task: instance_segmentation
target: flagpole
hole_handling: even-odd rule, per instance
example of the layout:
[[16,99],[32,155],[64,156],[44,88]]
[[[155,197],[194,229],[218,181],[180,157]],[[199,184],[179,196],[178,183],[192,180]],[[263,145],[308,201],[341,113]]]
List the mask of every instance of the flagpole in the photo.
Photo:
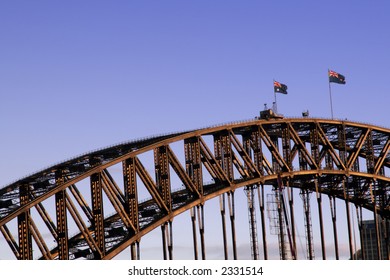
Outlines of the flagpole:
[[[277,100],[275,89],[274,92],[274,100],[275,98],[274,104],[274,108],[273,108],[276,114],[278,113],[277,110]],[[275,80],[273,80],[273,86],[275,84]]]
[[331,112],[331,117],[333,120],[333,107],[332,96],[331,89],[331,85],[329,77],[329,68],[328,71],[328,75],[329,91],[330,100]]

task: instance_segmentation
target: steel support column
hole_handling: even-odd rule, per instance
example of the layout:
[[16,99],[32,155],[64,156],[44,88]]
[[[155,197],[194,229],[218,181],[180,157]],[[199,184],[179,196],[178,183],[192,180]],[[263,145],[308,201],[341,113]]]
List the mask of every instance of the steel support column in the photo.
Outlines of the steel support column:
[[[318,209],[319,223],[320,227],[321,245],[322,259],[325,260],[326,260],[326,249],[325,244],[324,227],[322,209],[322,194],[317,191],[316,192]],[[318,184],[316,181],[316,186],[318,186]]]
[[206,258],[206,250],[204,234],[205,231],[204,226],[204,207],[205,206],[201,205],[197,207],[199,223],[199,227],[201,246],[201,250],[202,260],[205,260]]
[[223,246],[224,248],[224,256],[225,260],[228,260],[228,256],[227,237],[226,229],[225,210],[225,194],[223,194],[219,196],[220,208],[221,217],[222,225]]
[[364,232],[363,225],[363,221],[362,206],[357,204],[356,205],[356,211],[358,224],[360,240],[361,255],[361,259],[364,260],[366,259],[366,255],[364,242],[363,237]]
[[156,175],[156,185],[167,208],[169,212],[172,210],[171,189],[170,178],[169,161],[168,157],[167,146],[162,146],[155,149],[154,150],[155,169]]
[[334,238],[335,256],[336,260],[339,260],[339,256],[338,241],[337,227],[336,220],[336,198],[333,196],[329,196],[330,206],[332,219],[333,229]]
[[102,185],[101,172],[95,173],[91,175],[90,179],[91,187],[91,193],[92,205],[93,219],[92,223],[94,230],[94,237],[96,244],[100,251],[102,255],[100,255],[96,252],[93,252],[97,255],[94,257],[98,259],[104,257],[105,253],[105,243],[104,222],[102,190]]
[[306,228],[306,238],[307,244],[306,242],[307,248],[307,257],[310,261],[314,259],[314,248],[312,230],[311,220],[310,203],[310,193],[308,189],[302,189],[300,194],[303,201],[304,215],[305,224]]
[[[32,241],[32,237],[30,227],[30,210],[26,210],[26,211],[20,214],[17,219],[18,225],[19,249],[19,255],[21,260],[29,260],[33,259]],[[19,189],[20,205],[26,205],[29,201],[29,185],[21,185]]]
[[235,203],[234,192],[232,191],[233,192],[228,192],[228,203],[229,211],[231,226],[232,243],[233,255],[233,259],[236,260],[237,260],[237,252],[236,239],[235,220]]
[[268,258],[267,242],[266,231],[265,217],[264,210],[265,210],[264,203],[264,186],[262,183],[261,186],[257,188],[258,194],[258,198],[259,202],[261,219],[262,229],[262,234],[263,248],[263,252],[264,260],[267,260]]
[[161,226],[162,234],[162,240],[163,256],[164,260],[172,260],[173,258],[173,240],[172,225],[172,221],[170,221],[165,223]]
[[252,186],[246,186],[244,189],[245,192],[247,197],[248,211],[249,226],[250,234],[251,250],[252,254],[252,258],[255,260],[259,259],[258,247],[257,232],[257,227],[255,214],[254,195],[254,187]]
[[188,175],[197,188],[200,194],[203,194],[203,183],[202,166],[199,137],[189,138],[184,140],[185,157],[186,167],[186,171]]
[[[55,194],[56,208],[57,230],[58,255],[58,260],[69,260],[68,235],[67,220],[66,197],[66,190],[62,190]],[[62,171],[58,170],[55,174],[56,178],[56,185],[61,185],[64,181]]]
[[198,249],[197,240],[196,223],[196,214],[197,212],[195,207],[192,207],[190,210],[191,219],[192,227],[193,240],[194,254],[194,259],[197,260],[198,260]]
[[345,200],[346,213],[347,219],[348,235],[349,245],[350,259],[352,260],[354,257],[353,246],[352,235],[351,220],[350,215],[349,202],[348,198],[346,199]]
[[[134,158],[130,158],[122,162],[123,168],[123,179],[124,183],[125,203],[125,210],[129,217],[131,222],[135,229],[135,230],[131,227],[127,228],[131,236],[135,234],[139,231],[139,224],[138,201],[137,183],[136,174],[136,164]],[[137,248],[136,243],[140,241],[138,240],[130,246],[131,255],[133,260],[137,257]]]

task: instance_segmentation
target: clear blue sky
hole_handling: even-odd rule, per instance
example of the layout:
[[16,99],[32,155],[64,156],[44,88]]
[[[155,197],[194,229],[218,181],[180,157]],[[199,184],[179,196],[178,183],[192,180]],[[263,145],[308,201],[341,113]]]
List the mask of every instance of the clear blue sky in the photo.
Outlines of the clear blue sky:
[[332,84],[334,117],[388,126],[390,82],[390,31],[390,2],[385,0],[371,1],[234,1],[230,0],[100,1],[41,1],[0,1],[0,129],[1,133],[0,158],[0,186],[55,163],[88,151],[135,138],[157,134],[197,128],[220,123],[254,118],[267,102],[270,107],[274,99],[273,79],[288,85],[288,95],[277,95],[279,112],[287,116],[300,116],[302,111],[309,110],[311,116],[330,118],[330,109],[327,70],[331,69],[344,75],[347,81],[346,85]]

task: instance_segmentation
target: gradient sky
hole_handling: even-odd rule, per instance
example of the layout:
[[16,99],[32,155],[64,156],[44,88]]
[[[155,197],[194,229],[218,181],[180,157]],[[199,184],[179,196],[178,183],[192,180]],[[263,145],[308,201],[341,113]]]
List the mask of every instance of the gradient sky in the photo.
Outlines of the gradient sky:
[[271,107],[274,100],[273,79],[288,85],[288,95],[277,95],[279,113],[288,116],[300,116],[303,111],[309,110],[311,116],[331,118],[327,70],[331,69],[346,76],[346,85],[332,84],[334,117],[389,127],[388,95],[390,91],[390,31],[390,2],[385,0],[371,1],[260,1],[204,0],[126,1],[70,0],[64,1],[15,0],[0,2],[0,130],[1,134],[0,157],[0,187],[53,164],[89,151],[136,138],[202,127],[221,123],[254,118],[266,103]]

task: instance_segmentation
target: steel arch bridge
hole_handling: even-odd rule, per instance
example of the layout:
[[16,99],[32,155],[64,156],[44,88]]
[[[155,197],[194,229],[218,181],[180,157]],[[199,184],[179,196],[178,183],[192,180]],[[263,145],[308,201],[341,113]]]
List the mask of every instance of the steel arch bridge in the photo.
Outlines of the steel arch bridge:
[[[335,200],[340,199],[346,203],[346,214],[343,218],[348,224],[349,247],[351,258],[353,253],[350,214],[348,205],[355,205],[362,213],[362,208],[372,211],[376,226],[376,233],[379,238],[378,226],[383,225],[388,233],[388,219],[390,215],[390,179],[388,175],[390,164],[390,130],[376,126],[347,121],[307,118],[275,118],[271,117],[227,124],[133,141],[91,152],[53,166],[17,181],[0,189],[0,230],[16,259],[112,259],[126,248],[130,249],[132,259],[140,259],[140,240],[155,228],[161,227],[164,259],[173,259],[172,222],[175,217],[185,212],[190,212],[193,234],[194,258],[206,259],[204,239],[204,204],[211,199],[219,199],[222,220],[224,253],[228,259],[225,210],[230,219],[233,258],[238,259],[236,244],[234,194],[237,189],[243,188],[247,196],[251,251],[253,259],[268,258],[267,232],[265,226],[265,208],[264,187],[272,188],[272,200],[275,206],[275,217],[279,241],[280,259],[296,258],[296,237],[292,193],[293,189],[299,189],[305,208],[305,228],[308,259],[313,259],[313,245],[309,193],[316,193],[322,259],[326,259],[322,197],[328,196],[331,204],[335,250],[338,260],[337,236]],[[115,179],[110,170],[114,166],[120,166],[121,180]],[[255,210],[260,211],[261,226],[257,226]],[[148,199],[140,199],[141,188],[148,194]],[[378,253],[378,258],[389,259],[387,249],[385,254]],[[258,242],[257,232],[261,230],[262,242]],[[361,237],[362,216],[358,220]],[[47,239],[56,244],[49,249]],[[254,210],[256,198],[260,207]],[[386,235],[385,244],[388,250],[389,243]],[[50,237],[46,238],[42,232],[48,232]],[[364,256],[363,241],[361,247]],[[70,232],[72,227],[76,234]]]

